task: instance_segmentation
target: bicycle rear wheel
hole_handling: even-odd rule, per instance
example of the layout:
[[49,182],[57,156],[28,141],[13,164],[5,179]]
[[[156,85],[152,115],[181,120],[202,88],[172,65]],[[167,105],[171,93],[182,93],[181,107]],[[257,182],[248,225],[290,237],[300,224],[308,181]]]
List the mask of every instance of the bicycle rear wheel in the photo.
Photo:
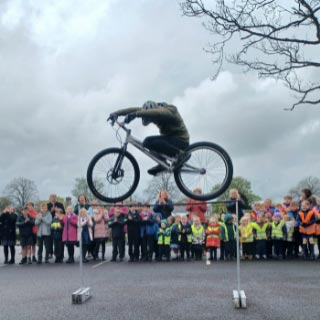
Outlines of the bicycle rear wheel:
[[[211,200],[216,198],[222,194],[229,186],[232,180],[233,172],[233,167],[231,159],[225,150],[213,143],[207,142],[199,142],[191,145],[187,150],[191,157],[178,169],[174,173],[174,177],[177,185],[181,192],[190,197],[196,200]],[[201,188],[202,192],[200,195],[192,190],[197,188]]]
[[[103,201],[112,203],[124,200],[130,197],[138,186],[140,176],[140,172],[138,164],[134,157],[125,150],[124,154],[122,149],[114,148],[110,148],[101,151],[92,159],[88,167],[87,174],[87,181],[90,189],[94,196]],[[120,167],[116,165],[120,163]]]

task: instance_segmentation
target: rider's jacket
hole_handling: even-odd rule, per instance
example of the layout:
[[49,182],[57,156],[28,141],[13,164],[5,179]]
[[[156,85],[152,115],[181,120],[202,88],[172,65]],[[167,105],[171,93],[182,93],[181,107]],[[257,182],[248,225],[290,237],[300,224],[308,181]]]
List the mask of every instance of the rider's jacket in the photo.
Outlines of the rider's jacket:
[[189,134],[183,120],[176,107],[172,105],[166,105],[156,109],[150,109],[146,110],[141,108],[129,108],[116,111],[117,115],[124,116],[130,113],[135,112],[137,113],[137,117],[146,118],[158,126],[161,136],[167,136],[174,137],[180,139],[184,142],[189,144]]

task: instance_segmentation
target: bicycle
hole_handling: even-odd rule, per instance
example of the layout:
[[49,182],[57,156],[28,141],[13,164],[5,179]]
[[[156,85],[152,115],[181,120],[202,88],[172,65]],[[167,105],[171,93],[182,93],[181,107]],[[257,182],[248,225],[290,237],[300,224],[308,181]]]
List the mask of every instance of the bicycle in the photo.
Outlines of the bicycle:
[[[122,201],[129,198],[133,194],[137,187],[140,179],[140,171],[139,166],[134,156],[127,151],[128,144],[131,144],[156,162],[164,167],[168,173],[173,173],[176,184],[182,193],[191,198],[198,200],[211,200],[222,194],[229,186],[231,182],[233,174],[233,167],[231,159],[225,150],[216,144],[209,142],[199,142],[191,144],[185,151],[183,160],[178,156],[173,157],[155,152],[144,147],[142,142],[131,135],[131,130],[126,127],[125,123],[114,120],[111,125],[118,124],[116,135],[121,145],[121,148],[108,148],[101,151],[95,155],[89,164],[87,172],[87,179],[88,185],[94,196],[103,201],[111,203]],[[123,143],[118,132],[121,129],[125,131],[126,135]],[[192,191],[197,187],[202,189],[202,193],[199,194]]]

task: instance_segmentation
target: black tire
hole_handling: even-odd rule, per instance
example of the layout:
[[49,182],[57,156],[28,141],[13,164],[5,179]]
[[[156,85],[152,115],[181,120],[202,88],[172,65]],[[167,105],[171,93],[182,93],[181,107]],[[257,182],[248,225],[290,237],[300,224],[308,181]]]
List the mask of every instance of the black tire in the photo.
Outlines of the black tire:
[[[191,144],[187,150],[191,157],[185,162],[183,166],[178,169],[174,172],[174,178],[177,185],[181,192],[187,196],[196,200],[203,200],[205,201],[214,199],[221,195],[229,186],[232,180],[233,174],[233,167],[231,159],[225,150],[216,144],[208,142],[198,142],[198,143]],[[191,167],[194,168],[203,168],[201,173],[188,173],[187,169]],[[222,174],[212,179],[215,170],[217,171],[222,170]],[[192,191],[197,187],[202,189],[202,194],[195,193]],[[200,159],[203,154],[207,155],[204,160]],[[192,177],[195,177],[194,181],[190,181]],[[207,181],[209,177],[213,181]],[[203,182],[200,181],[202,178]]]
[[[116,148],[108,148],[96,154],[89,164],[87,172],[87,182],[90,189],[94,196],[103,201],[113,203],[124,200],[130,197],[136,189],[138,185],[140,177],[140,172],[138,164],[135,158],[129,153],[125,152],[121,169],[123,169],[123,176],[118,178],[117,180],[111,178],[110,174],[119,155],[123,153],[122,149]],[[132,176],[129,177],[129,183],[122,188],[123,190],[119,190],[121,183],[125,182],[126,176],[125,178],[126,170],[128,173],[128,169],[132,171]]]

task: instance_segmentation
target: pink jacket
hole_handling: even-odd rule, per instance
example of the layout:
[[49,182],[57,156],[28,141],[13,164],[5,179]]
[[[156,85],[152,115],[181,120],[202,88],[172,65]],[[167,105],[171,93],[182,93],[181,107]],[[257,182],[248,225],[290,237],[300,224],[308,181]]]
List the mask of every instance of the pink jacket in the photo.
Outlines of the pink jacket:
[[95,223],[94,228],[94,239],[99,238],[108,238],[109,236],[109,229],[107,224],[106,223],[109,219],[109,218],[108,214],[104,214],[101,212],[97,213],[99,214],[94,214],[93,219]]
[[59,221],[63,224],[63,230],[62,241],[64,242],[73,241],[71,242],[77,241],[77,232],[78,216],[75,214],[73,212],[69,219],[68,216],[68,214],[65,214],[62,220]]

